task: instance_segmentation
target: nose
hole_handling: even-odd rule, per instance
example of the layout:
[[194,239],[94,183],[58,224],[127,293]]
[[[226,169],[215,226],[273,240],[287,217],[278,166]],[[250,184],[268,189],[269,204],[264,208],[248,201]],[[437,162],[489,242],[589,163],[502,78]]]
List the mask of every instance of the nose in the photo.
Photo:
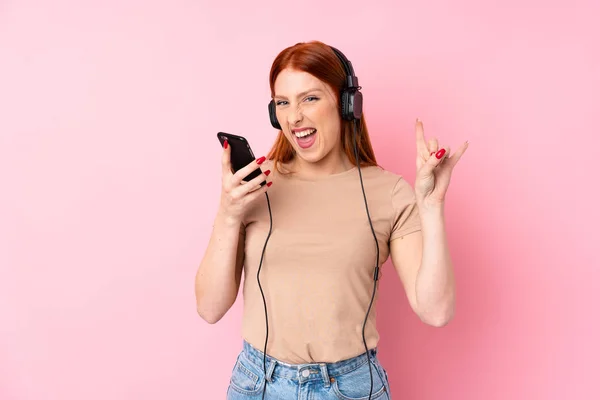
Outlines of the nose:
[[301,107],[299,105],[296,107],[291,109],[288,115],[288,121],[289,125],[293,125],[292,126],[297,124],[303,119],[303,115],[301,111]]

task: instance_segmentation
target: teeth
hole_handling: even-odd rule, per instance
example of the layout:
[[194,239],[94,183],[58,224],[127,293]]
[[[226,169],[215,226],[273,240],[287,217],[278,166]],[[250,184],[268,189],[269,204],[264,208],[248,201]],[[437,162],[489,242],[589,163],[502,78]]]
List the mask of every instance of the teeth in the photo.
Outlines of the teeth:
[[316,129],[305,129],[307,130],[295,132],[295,135],[298,137],[303,137],[313,133],[316,132]]

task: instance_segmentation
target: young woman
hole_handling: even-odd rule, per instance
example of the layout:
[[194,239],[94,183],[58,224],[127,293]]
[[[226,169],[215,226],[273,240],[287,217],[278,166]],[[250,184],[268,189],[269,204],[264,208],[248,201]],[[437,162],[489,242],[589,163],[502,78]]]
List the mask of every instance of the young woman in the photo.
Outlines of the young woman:
[[[377,165],[364,116],[360,112],[360,101],[345,96],[358,93],[359,88],[351,65],[339,51],[317,41],[287,47],[275,59],[270,72],[272,101],[270,105],[271,121],[279,132],[271,151],[235,173],[231,170],[229,145],[223,145],[221,200],[209,244],[196,276],[197,309],[201,317],[210,323],[218,322],[235,301],[244,271],[243,347],[234,365],[227,394],[227,399],[391,399],[387,374],[377,357],[379,334],[376,327],[375,303],[381,265],[390,257],[403,285],[411,307],[425,324],[441,327],[453,317],[455,286],[444,226],[444,199],[453,169],[468,146],[466,141],[452,157],[448,147],[439,147],[436,139],[425,140],[421,121],[416,122],[417,172],[414,190],[402,176],[385,170]],[[247,183],[241,180],[258,167],[264,173]]]

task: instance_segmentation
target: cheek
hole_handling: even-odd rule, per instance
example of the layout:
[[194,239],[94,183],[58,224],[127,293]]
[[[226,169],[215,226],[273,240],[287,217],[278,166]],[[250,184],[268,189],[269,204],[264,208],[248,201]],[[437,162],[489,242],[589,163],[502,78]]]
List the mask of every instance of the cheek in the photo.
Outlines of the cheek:
[[325,108],[320,110],[314,114],[314,120],[317,121],[329,141],[334,140],[339,136],[340,126],[339,116],[337,110],[333,108]]

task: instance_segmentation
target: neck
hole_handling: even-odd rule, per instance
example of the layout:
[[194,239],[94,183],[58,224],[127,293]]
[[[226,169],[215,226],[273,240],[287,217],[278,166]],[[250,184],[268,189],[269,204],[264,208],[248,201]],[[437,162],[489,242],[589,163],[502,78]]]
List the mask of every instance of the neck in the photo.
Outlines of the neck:
[[325,157],[317,162],[308,162],[297,156],[292,161],[290,164],[292,170],[296,176],[303,178],[318,178],[344,172],[351,169],[356,166],[351,162],[343,151],[339,150],[339,151],[330,153]]

